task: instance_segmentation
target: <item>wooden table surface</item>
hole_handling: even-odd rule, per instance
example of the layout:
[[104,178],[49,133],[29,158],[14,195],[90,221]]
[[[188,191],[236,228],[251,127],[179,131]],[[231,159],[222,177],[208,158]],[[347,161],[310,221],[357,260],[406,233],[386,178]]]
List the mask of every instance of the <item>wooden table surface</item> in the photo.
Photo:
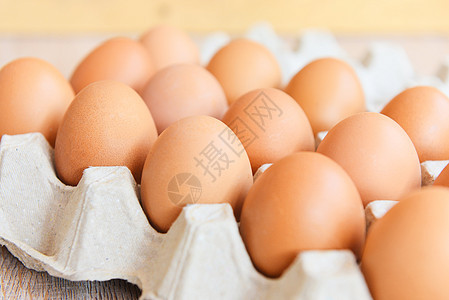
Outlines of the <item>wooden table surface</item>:
[[0,298],[3,299],[138,299],[141,293],[140,289],[136,286],[126,281],[117,279],[104,282],[92,281],[83,281],[75,282],[54,277],[45,272],[39,272],[28,269],[4,247],[0,247]]
[[241,1],[237,0],[220,1],[198,0],[185,1],[181,0],[159,0],[155,1],[141,0],[120,1],[116,0],[102,1],[82,0],[72,1],[50,0],[33,1],[27,0],[16,0],[12,1],[0,1],[0,32],[27,34],[95,32],[141,31],[160,23],[175,25],[189,31],[205,33],[214,30],[222,30],[237,33],[257,22],[264,20],[270,22],[275,28],[291,34],[297,32],[298,28],[323,27],[339,32],[354,33],[378,32],[385,33],[393,31],[407,33],[417,32],[422,33],[432,32],[447,33],[449,22],[447,15],[449,8],[449,2],[445,0],[407,1],[402,0],[374,1],[342,0],[338,1],[318,0],[285,0],[281,1],[271,0],[262,1],[254,0]]

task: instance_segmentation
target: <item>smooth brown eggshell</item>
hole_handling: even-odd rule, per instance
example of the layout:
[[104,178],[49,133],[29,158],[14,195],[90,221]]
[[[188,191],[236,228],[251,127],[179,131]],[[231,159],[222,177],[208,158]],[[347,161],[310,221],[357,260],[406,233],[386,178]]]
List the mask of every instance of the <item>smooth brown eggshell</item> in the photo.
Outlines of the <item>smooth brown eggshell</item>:
[[190,64],[179,64],[170,66],[156,73],[144,88],[141,94],[145,102],[151,111],[159,133],[175,122],[185,117],[199,115],[208,115],[220,119],[226,111],[228,107],[225,94],[221,86],[214,76],[201,66]]
[[396,121],[407,133],[414,144],[419,156],[421,162],[428,160],[449,160],[449,98],[436,88],[428,86],[419,86],[407,89],[396,96],[387,104],[381,112]]
[[143,45],[139,42],[126,37],[116,37],[106,41],[90,52],[79,64],[74,71],[70,81],[76,93],[92,82],[103,80],[115,80],[126,84],[139,92],[154,73],[154,67],[147,51]]
[[147,157],[143,171],[141,188],[142,206],[152,225],[159,231],[166,232],[178,216],[185,205],[197,203],[229,203],[234,210],[235,217],[239,218],[243,201],[253,181],[250,162],[244,148],[235,134],[223,122],[208,116],[195,116],[182,119],[168,127],[159,137]]
[[151,58],[151,59],[156,72],[170,65],[182,63],[199,64],[200,62],[200,55],[198,47],[187,33],[174,27],[165,25],[161,25],[152,28],[140,36],[140,41],[146,48]]
[[449,232],[449,189],[445,187],[426,187],[404,197],[381,218],[372,225],[369,230],[362,259],[361,268],[373,298],[378,300],[403,299],[411,300],[418,299],[449,299],[449,286],[446,281],[449,276],[449,244],[448,240]]
[[299,152],[290,155],[276,162],[259,177],[250,190],[243,205],[240,226],[240,231],[247,249],[256,268],[266,275],[272,277],[280,276],[296,257],[299,252],[306,250],[337,249],[350,249],[360,258],[365,235],[365,219],[363,207],[358,191],[350,178],[340,166],[330,159],[320,154],[313,152]]
[[151,114],[140,96],[131,88],[123,83],[112,81],[100,81],[91,84],[78,93],[67,111],[62,122],[57,135],[55,149],[55,165],[58,176],[65,183],[71,185],[77,185],[82,176],[83,170],[91,166],[125,166],[129,168],[137,182],[139,183],[143,166],[147,155],[153,143],[157,137],[157,132]]
[[340,121],[349,116],[356,113],[365,111],[365,99],[363,89],[356,73],[350,65],[343,61],[335,58],[322,58],[311,62],[298,72],[291,80],[284,90],[295,99],[305,112],[310,122],[315,136],[318,132],[327,131]]
[[229,103],[231,104],[242,95],[252,90],[259,88],[270,88],[268,87],[278,88],[281,83],[281,73],[279,65],[273,54],[264,46],[256,42],[245,39],[237,39],[232,41],[219,50],[212,58],[208,64],[207,68],[218,80],[223,87]]
[[304,112],[298,104],[287,94],[280,90],[273,88],[267,88],[254,90],[242,96],[233,103],[222,119],[222,121],[230,127],[239,138],[244,146],[251,162],[253,173],[263,164],[268,163],[272,163],[296,151],[314,151],[315,145],[313,133],[309,122]]
[[420,164],[417,153],[410,139],[403,129],[394,121],[382,114],[366,112],[351,116],[340,122],[330,130],[318,147],[317,151],[333,159],[345,169],[357,186],[365,206],[370,202],[376,200],[396,200],[413,190],[419,188],[421,184],[421,173]]
[[6,134],[11,135],[38,132],[42,133],[51,145],[54,146],[56,134],[60,123],[66,110],[70,104],[74,96],[73,90],[69,83],[59,71],[49,63],[43,60],[36,58],[28,57],[17,59],[5,65],[0,71],[0,137]]

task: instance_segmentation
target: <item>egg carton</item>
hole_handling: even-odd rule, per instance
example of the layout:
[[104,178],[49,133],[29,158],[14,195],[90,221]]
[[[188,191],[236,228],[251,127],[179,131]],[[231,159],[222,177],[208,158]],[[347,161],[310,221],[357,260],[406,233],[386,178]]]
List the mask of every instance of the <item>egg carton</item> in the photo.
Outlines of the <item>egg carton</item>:
[[167,234],[160,234],[151,227],[139,203],[139,188],[127,167],[93,167],[86,169],[78,186],[66,186],[56,176],[54,167],[53,150],[39,132],[21,135],[3,136],[0,146],[0,244],[5,246],[30,269],[47,272],[51,275],[71,280],[105,280],[121,278],[137,285],[142,289],[141,299],[186,299],[209,298],[238,299],[259,298],[276,299],[280,297],[290,299],[371,299],[362,275],[352,252],[343,250],[313,251],[303,251],[279,279],[266,278],[254,268],[243,244],[231,207],[227,204],[199,204],[186,206]]
[[423,186],[432,185],[436,179],[449,162],[449,160],[436,160],[432,161],[426,161],[422,163],[421,164],[422,184]]
[[[78,187],[67,186],[60,182],[55,173],[52,149],[41,134],[31,134],[3,137],[0,146],[0,244],[5,246],[29,268],[70,280],[107,280],[120,277],[142,288],[142,299],[238,298],[299,299],[371,299],[362,275],[351,251],[303,251],[279,279],[266,278],[254,268],[244,246],[230,206],[226,204],[192,205],[186,206],[167,234],[158,233],[151,227],[139,203],[139,187],[126,167],[94,167],[86,169]],[[245,36],[267,46],[277,57],[282,69],[284,85],[303,66],[314,59],[326,56],[338,57],[352,64],[361,79],[367,101],[368,111],[378,111],[394,96],[403,89],[418,84],[431,84],[449,93],[449,60],[442,65],[438,74],[427,78],[417,76],[404,50],[396,46],[383,43],[373,43],[363,61],[355,60],[347,55],[330,32],[321,30],[308,30],[301,33],[295,47],[286,44],[285,39],[279,37],[269,24],[260,24],[250,29]],[[226,44],[231,38],[225,32],[207,35],[200,43],[203,64],[205,64],[220,46]],[[397,202],[379,200],[371,203],[365,208],[367,228],[386,213]],[[449,161],[435,161],[422,163],[423,185],[430,185]],[[270,166],[265,165],[255,174],[255,180]],[[327,132],[317,135],[317,142],[321,141]]]

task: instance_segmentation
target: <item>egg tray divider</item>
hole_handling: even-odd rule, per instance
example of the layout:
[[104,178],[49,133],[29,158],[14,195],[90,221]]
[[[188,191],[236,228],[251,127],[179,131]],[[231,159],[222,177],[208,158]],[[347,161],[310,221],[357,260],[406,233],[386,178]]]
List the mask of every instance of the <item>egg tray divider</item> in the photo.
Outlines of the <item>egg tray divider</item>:
[[167,234],[158,233],[150,225],[139,203],[139,189],[127,167],[93,167],[86,169],[77,187],[65,186],[56,176],[54,167],[53,150],[40,133],[11,136],[3,135],[0,146],[0,242],[27,267],[39,271],[45,271],[54,276],[76,281],[81,280],[107,280],[119,277],[137,285],[142,289],[141,299],[181,299],[206,298],[249,299],[260,298],[275,299],[279,298],[298,299],[371,299],[362,275],[352,253],[346,250],[306,251],[300,254],[290,268],[278,280],[265,277],[255,270],[243,244],[231,207],[227,204],[191,205],[184,209]]

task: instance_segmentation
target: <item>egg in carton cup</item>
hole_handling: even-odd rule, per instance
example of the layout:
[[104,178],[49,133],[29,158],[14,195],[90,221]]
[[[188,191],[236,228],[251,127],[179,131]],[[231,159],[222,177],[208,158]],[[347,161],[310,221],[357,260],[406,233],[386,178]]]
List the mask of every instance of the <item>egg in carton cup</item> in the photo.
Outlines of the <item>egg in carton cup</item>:
[[[433,184],[435,180],[440,174],[444,168],[449,164],[449,160],[426,160],[421,163],[421,174],[422,178],[421,185],[424,186],[429,186]],[[326,131],[322,131],[317,133],[315,138],[316,146],[317,148],[323,139],[324,139],[328,132]],[[265,167],[266,168],[268,167],[268,163]],[[259,174],[254,174],[257,175]]]
[[[93,167],[85,170],[82,179],[77,187],[63,185],[54,173],[53,150],[41,133],[28,134],[3,137],[0,147],[0,172],[2,205],[0,230],[1,244],[5,246],[29,268],[39,271],[46,271],[51,275],[71,280],[106,280],[120,278],[138,285],[143,291],[141,299],[158,299],[218,297],[227,298],[262,298],[326,299],[331,296],[335,299],[371,299],[353,253],[347,250],[303,251],[279,279],[271,279],[260,274],[253,266],[243,243],[231,208],[228,204],[188,205],[166,234],[161,234],[151,227],[139,203],[139,188],[127,167]],[[372,201],[365,209],[366,219],[368,227],[387,212],[397,201],[380,201]],[[266,164],[261,166],[255,175],[255,180],[272,165]]]
[[259,298],[332,299],[371,299],[353,253],[347,250],[307,251],[300,254],[280,279],[267,278],[255,270],[243,244],[233,212],[229,204],[187,205],[166,234],[161,234],[151,227],[139,203],[139,188],[127,167],[94,167],[86,169],[78,187],[64,185],[56,176],[53,161],[53,149],[39,132],[21,135],[3,136],[0,147],[0,171],[2,208],[0,218],[0,243],[5,246],[29,268],[39,271],[46,271],[51,275],[71,280],[105,280],[120,278],[138,285],[143,290],[141,299],[240,298]]

